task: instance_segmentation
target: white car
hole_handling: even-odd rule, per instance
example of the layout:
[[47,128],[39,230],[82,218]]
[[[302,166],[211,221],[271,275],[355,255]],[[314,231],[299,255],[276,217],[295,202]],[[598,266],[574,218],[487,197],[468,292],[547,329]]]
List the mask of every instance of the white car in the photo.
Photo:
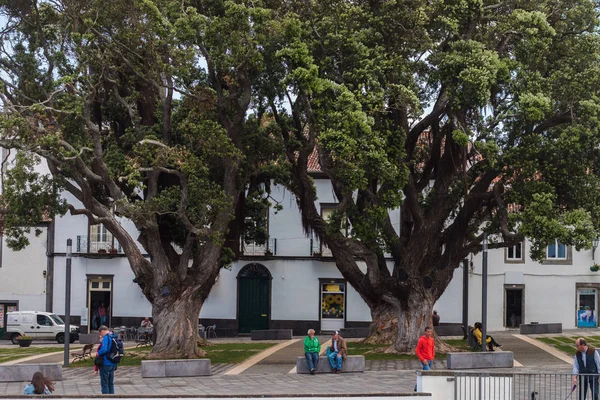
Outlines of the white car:
[[[16,311],[7,313],[6,337],[11,339],[13,344],[18,344],[18,337],[23,336],[30,336],[36,339],[54,339],[60,344],[64,343],[65,322],[55,314],[47,312],[27,311]],[[79,334],[80,330],[78,326],[70,326],[70,342],[72,343],[79,338]]]

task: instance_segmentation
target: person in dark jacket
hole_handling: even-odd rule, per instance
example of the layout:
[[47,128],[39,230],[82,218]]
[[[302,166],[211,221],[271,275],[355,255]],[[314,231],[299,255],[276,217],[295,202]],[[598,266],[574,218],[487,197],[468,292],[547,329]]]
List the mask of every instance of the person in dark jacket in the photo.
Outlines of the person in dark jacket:
[[99,332],[102,337],[101,347],[99,349],[97,355],[103,357],[103,364],[99,367],[100,373],[102,394],[114,394],[114,373],[116,369],[116,365],[109,357],[112,346],[112,340],[115,335],[109,332],[109,328],[105,325],[99,326]]
[[436,310],[433,311],[432,319],[432,323],[434,327],[437,326],[439,326],[440,322],[440,316]]
[[[600,371],[600,356],[597,350],[589,346],[584,338],[578,338],[575,343],[577,350],[575,353],[573,367],[573,384],[579,386],[579,399],[584,400],[586,399],[588,388],[591,390],[591,396],[592,400],[598,400],[599,394],[599,378],[598,374]],[[578,382],[578,376],[579,378],[579,385]],[[585,374],[582,376],[579,374]]]

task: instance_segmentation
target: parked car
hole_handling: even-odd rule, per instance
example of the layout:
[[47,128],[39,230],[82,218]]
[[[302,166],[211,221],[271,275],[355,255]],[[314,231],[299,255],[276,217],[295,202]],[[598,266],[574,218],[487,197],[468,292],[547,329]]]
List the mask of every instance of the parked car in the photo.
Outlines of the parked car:
[[[18,338],[21,336],[30,336],[36,339],[54,339],[60,344],[64,343],[65,322],[59,316],[48,312],[26,311],[7,312],[7,320],[5,338],[11,340],[13,344],[18,344]],[[70,326],[70,342],[72,343],[79,339],[80,330],[78,326]]]

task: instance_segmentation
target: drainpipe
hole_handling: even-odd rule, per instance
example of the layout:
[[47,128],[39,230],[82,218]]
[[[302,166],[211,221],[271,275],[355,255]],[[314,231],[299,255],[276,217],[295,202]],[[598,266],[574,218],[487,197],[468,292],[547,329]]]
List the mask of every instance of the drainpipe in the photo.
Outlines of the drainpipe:
[[47,258],[46,279],[46,312],[53,312],[53,289],[54,267],[54,258],[55,226],[55,221],[53,218],[47,229],[47,239],[46,254]]

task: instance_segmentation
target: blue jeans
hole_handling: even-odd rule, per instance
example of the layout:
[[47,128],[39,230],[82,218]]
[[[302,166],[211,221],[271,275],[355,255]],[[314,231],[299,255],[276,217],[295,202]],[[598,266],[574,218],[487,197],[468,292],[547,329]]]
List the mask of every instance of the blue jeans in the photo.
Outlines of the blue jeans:
[[430,361],[427,361],[427,363],[423,363],[421,360],[421,363],[424,371],[425,370],[431,370],[432,366],[432,360],[428,360]]
[[114,394],[114,376],[115,366],[110,366],[104,365],[99,368],[100,377],[101,381],[101,390],[102,394]]
[[336,351],[331,351],[331,347],[327,347],[327,356],[329,360],[332,369],[342,370],[342,364],[343,360],[341,355]]
[[319,353],[315,352],[310,353],[306,351],[305,356],[308,364],[309,370],[317,370],[318,368],[319,357]]

